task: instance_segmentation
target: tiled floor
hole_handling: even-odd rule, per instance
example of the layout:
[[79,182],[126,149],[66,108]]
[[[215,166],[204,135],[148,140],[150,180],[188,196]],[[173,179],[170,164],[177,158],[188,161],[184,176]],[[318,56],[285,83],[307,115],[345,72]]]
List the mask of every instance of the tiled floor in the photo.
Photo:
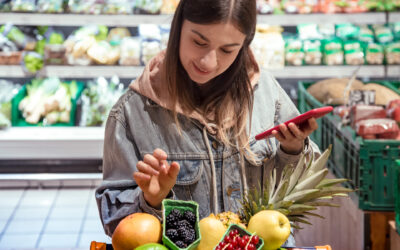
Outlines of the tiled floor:
[[0,249],[90,249],[90,241],[106,242],[110,244],[111,240],[103,231],[94,196],[94,188],[62,188],[50,189],[27,188],[25,189],[0,189]]

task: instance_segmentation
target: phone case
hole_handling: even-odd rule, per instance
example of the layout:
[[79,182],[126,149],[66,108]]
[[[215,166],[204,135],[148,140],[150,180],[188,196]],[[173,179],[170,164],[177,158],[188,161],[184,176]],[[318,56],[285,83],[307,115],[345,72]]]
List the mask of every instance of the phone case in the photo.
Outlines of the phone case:
[[[299,126],[306,121],[311,118],[319,118],[329,113],[333,110],[333,106],[327,106],[323,107],[310,110],[296,117],[285,122],[284,123],[286,126],[290,123],[294,123]],[[276,126],[261,133],[255,136],[255,140],[260,140],[264,138],[268,137],[272,135],[272,131],[276,130],[279,131],[279,125]]]

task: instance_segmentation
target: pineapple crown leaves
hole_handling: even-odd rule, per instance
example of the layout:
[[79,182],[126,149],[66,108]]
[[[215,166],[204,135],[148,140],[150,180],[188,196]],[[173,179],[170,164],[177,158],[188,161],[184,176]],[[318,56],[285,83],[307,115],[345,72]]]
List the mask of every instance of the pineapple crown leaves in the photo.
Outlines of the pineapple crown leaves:
[[322,217],[312,211],[321,206],[338,207],[339,205],[329,202],[335,196],[344,197],[349,193],[355,190],[336,185],[349,181],[346,179],[325,179],[328,172],[326,165],[332,149],[331,145],[324,151],[319,158],[314,160],[312,155],[310,156],[302,154],[299,161],[295,167],[290,164],[286,165],[282,170],[279,176],[276,169],[268,169],[269,176],[263,184],[258,187],[254,187],[249,190],[248,194],[243,196],[241,202],[242,206],[241,213],[242,218],[246,223],[250,220],[251,216],[262,210],[271,209],[279,211],[288,217],[293,227],[300,229],[299,223],[310,224],[307,220],[309,216]]

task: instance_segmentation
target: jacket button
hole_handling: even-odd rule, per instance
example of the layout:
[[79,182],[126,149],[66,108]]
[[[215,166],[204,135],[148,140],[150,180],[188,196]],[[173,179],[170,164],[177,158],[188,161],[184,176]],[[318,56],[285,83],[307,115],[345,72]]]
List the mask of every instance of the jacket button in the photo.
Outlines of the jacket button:
[[218,148],[218,143],[215,141],[212,142],[212,146],[216,151]]

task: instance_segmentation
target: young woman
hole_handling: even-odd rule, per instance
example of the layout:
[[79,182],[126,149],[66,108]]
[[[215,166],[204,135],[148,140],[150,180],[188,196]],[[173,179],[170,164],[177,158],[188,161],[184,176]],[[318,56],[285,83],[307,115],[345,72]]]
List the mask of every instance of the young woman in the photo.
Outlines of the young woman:
[[[131,213],[140,212],[149,213],[161,218],[161,203],[164,198],[198,201],[200,217],[205,217],[212,213],[227,211],[237,212],[240,208],[239,200],[246,189],[262,183],[268,166],[281,167],[289,163],[297,163],[301,152],[319,153],[317,147],[308,140],[308,135],[318,127],[315,119],[310,119],[307,127],[300,130],[294,123],[286,126],[281,123],[299,114],[297,109],[285,92],[271,75],[259,69],[249,48],[255,32],[257,14],[255,0],[181,0],[173,19],[168,46],[166,50],[154,58],[146,67],[142,75],[130,85],[130,89],[119,100],[111,111],[107,122],[104,143],[103,176],[104,180],[95,193],[105,232],[111,236],[120,220]],[[266,140],[256,141],[254,136],[279,123],[281,132],[274,132],[274,137]]]

